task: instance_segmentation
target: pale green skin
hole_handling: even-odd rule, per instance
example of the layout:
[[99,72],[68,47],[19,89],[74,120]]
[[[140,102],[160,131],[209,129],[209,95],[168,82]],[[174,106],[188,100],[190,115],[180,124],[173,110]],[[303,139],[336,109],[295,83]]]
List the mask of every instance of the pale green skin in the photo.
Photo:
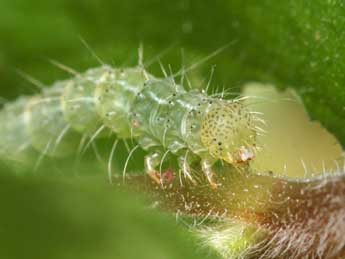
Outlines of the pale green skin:
[[[80,143],[81,135],[93,138],[109,136],[110,132],[116,133],[118,137],[123,139],[132,138],[137,141],[140,146],[149,153],[145,163],[147,171],[157,167],[164,152],[168,151],[180,157],[182,167],[187,164],[186,157],[187,151],[201,159],[202,167],[206,174],[210,174],[212,164],[218,159],[227,160],[225,153],[235,153],[240,146],[252,145],[255,133],[244,124],[237,128],[235,120],[229,120],[227,132],[231,139],[236,139],[236,131],[247,133],[235,141],[236,145],[223,143],[223,151],[216,154],[208,151],[218,149],[217,143],[201,141],[201,131],[205,116],[215,107],[222,107],[222,105],[234,105],[218,98],[213,98],[198,90],[187,91],[181,86],[174,83],[171,78],[157,79],[150,75],[140,67],[121,69],[114,69],[108,66],[91,69],[68,80],[58,82],[38,96],[23,98],[11,104],[7,104],[0,114],[0,124],[3,125],[0,130],[2,138],[1,145],[3,151],[10,156],[17,156],[16,148],[25,141],[30,143],[32,147],[40,153],[50,156],[64,156],[76,151]],[[233,111],[239,114],[243,113],[240,118],[249,117],[247,112],[243,108]],[[222,121],[217,120],[214,125],[222,128]],[[213,121],[208,118],[208,125],[213,125]],[[210,183],[213,176],[208,175]],[[217,137],[224,142],[224,137]],[[213,134],[218,134],[216,128]]]

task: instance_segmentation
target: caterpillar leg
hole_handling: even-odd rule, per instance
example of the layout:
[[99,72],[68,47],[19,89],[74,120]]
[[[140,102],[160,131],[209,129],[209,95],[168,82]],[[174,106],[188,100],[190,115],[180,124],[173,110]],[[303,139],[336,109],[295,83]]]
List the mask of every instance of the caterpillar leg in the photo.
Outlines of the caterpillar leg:
[[214,173],[212,168],[213,162],[210,160],[205,158],[201,160],[201,166],[202,170],[206,177],[210,185],[213,189],[215,189],[217,188],[217,184],[215,180],[214,179]]
[[196,182],[192,177],[191,173],[191,169],[188,162],[187,155],[187,154],[183,156],[180,156],[178,159],[179,166],[183,173],[185,177],[186,177],[194,184],[196,184]]
[[161,158],[162,157],[160,152],[155,152],[153,153],[148,154],[150,155],[145,156],[144,162],[145,164],[145,170],[149,177],[157,183],[157,184],[161,184],[161,178],[158,171],[156,169],[159,164],[160,164]]

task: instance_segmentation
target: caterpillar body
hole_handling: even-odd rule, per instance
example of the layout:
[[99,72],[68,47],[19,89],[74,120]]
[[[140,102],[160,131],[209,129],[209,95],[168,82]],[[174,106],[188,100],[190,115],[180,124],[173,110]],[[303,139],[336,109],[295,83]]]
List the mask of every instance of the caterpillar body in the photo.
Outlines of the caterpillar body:
[[19,151],[30,146],[44,155],[56,157],[66,156],[79,148],[81,136],[87,136],[91,139],[109,136],[111,132],[116,133],[119,139],[133,138],[139,146],[148,152],[144,162],[146,171],[157,183],[163,183],[158,169],[165,155],[170,152],[178,158],[179,166],[184,175],[193,182],[190,165],[193,160],[198,159],[202,170],[211,186],[217,186],[212,167],[215,162],[221,160],[236,167],[246,164],[254,157],[256,150],[256,138],[255,115],[248,110],[241,98],[230,100],[226,100],[216,95],[208,95],[206,91],[202,91],[195,89],[187,90],[181,85],[175,83],[172,77],[157,78],[150,74],[141,66],[129,68],[113,68],[107,65],[96,68],[92,68],[69,79],[56,82],[51,88],[46,88],[38,95],[31,97],[22,97],[12,103],[6,104],[0,114],[1,151],[7,156],[17,156]]

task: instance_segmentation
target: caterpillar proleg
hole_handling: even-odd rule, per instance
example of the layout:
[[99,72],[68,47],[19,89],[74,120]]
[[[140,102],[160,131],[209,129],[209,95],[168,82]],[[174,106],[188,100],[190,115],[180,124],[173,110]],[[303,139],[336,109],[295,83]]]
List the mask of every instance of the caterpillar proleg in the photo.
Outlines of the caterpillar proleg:
[[152,75],[141,66],[126,68],[116,68],[106,65],[90,69],[69,79],[56,82],[52,87],[44,89],[40,94],[30,97],[23,97],[12,103],[6,104],[0,114],[1,132],[1,150],[8,156],[16,156],[18,148],[25,143],[44,155],[58,157],[66,156],[77,150],[83,136],[87,136],[91,141],[115,133],[119,139],[131,139],[136,141],[140,147],[148,153],[145,159],[145,171],[158,183],[162,183],[160,168],[165,157],[169,153],[177,156],[182,174],[195,183],[190,171],[190,164],[198,160],[209,183],[213,188],[217,186],[212,167],[219,160],[237,167],[248,164],[254,157],[256,150],[256,135],[255,114],[251,113],[240,98],[227,100],[217,95],[208,95],[207,91],[198,89],[186,90],[182,85],[175,83],[173,77],[158,78]]

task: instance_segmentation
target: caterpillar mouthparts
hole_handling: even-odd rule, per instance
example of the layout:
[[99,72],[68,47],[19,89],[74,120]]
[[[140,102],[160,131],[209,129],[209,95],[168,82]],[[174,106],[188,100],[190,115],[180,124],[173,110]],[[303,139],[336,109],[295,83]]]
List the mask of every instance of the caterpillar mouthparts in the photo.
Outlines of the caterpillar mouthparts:
[[[141,66],[120,69],[104,65],[97,68],[90,69],[67,80],[57,82],[50,88],[45,89],[42,93],[33,97],[20,98],[17,102],[6,104],[0,115],[0,123],[5,126],[0,129],[2,138],[1,145],[6,154],[16,155],[18,150],[13,145],[13,134],[18,134],[23,139],[29,140],[29,145],[42,154],[50,156],[65,156],[78,149],[82,136],[87,136],[92,142],[95,138],[108,137],[110,132],[116,133],[119,139],[134,138],[140,147],[148,152],[145,158],[145,170],[157,183],[163,183],[158,170],[167,154],[171,153],[178,157],[179,165],[185,177],[195,182],[191,174],[190,164],[198,157],[202,169],[212,187],[217,187],[212,167],[217,160],[222,160],[235,166],[248,163],[255,156],[256,148],[256,131],[254,116],[245,106],[241,98],[230,100],[226,100],[216,95],[209,96],[206,91],[201,91],[196,89],[186,90],[180,85],[175,83],[172,77],[162,78],[157,78],[150,74]],[[17,119],[7,120],[12,116],[16,115]]]

